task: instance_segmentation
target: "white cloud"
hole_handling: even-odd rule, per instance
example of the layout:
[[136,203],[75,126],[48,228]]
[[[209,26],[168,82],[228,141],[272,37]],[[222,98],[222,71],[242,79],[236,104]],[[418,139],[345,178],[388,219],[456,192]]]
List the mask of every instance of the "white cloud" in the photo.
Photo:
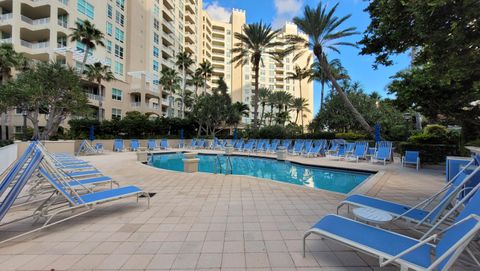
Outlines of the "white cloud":
[[205,10],[206,10],[210,17],[214,20],[224,22],[228,22],[230,21],[231,11],[219,5],[217,1],[213,1],[213,2],[206,4]]
[[285,23],[285,22],[289,21],[294,17],[299,14],[303,5],[303,0],[274,0],[275,9],[276,13],[274,18],[272,24],[274,28],[278,28],[282,27]]

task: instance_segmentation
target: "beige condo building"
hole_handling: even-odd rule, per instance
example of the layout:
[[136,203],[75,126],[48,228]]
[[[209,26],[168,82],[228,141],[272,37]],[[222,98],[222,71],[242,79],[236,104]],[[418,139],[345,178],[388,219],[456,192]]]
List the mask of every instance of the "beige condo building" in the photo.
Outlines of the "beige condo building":
[[[233,33],[241,31],[246,22],[245,11],[233,9],[230,22],[215,21],[203,8],[203,0],[0,0],[0,43],[13,43],[15,50],[36,61],[56,61],[79,68],[83,59],[84,45],[70,40],[71,29],[77,21],[90,20],[104,33],[105,47],[98,46],[87,58],[88,65],[99,61],[110,66],[117,80],[102,83],[102,90],[98,91],[96,84],[84,80],[83,85],[89,99],[89,104],[95,117],[100,113],[102,119],[122,118],[129,111],[138,111],[154,116],[175,117],[180,116],[180,104],[176,100],[176,94],[171,95],[163,90],[159,82],[161,69],[165,67],[176,68],[175,57],[178,52],[186,51],[191,53],[194,63],[188,72],[193,72],[203,60],[209,61],[214,66],[214,73],[207,85],[207,90],[216,87],[219,77],[224,78],[231,92],[233,101],[239,101],[250,104],[252,97],[253,74],[251,65],[239,66],[231,63],[231,48],[236,42]],[[296,97],[300,96],[298,82],[286,79],[288,71],[293,71],[294,65],[306,66],[306,58],[293,63],[293,57],[288,57],[281,65],[266,58],[265,66],[261,68],[260,86],[276,90],[286,90]],[[9,127],[8,132],[10,137],[23,132],[22,109],[17,109],[4,116]],[[306,98],[313,108],[313,85],[305,80],[302,84],[302,96]],[[287,24],[282,29],[282,34],[299,34],[295,25]],[[313,118],[310,113],[306,113],[305,124]],[[249,123],[251,118],[244,118],[244,123]]]

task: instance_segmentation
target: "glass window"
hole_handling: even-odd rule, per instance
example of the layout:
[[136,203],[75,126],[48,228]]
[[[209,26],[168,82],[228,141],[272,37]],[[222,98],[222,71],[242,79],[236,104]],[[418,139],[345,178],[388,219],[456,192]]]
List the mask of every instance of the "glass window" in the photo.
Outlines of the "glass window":
[[156,17],[160,16],[159,15],[159,8],[156,4],[154,7],[154,11],[153,12]]
[[158,48],[154,46],[153,49],[153,53],[154,57],[158,57],[159,55],[159,49]]
[[89,18],[93,20],[94,18],[94,6],[85,0],[78,0],[77,3],[77,9],[80,13],[85,15]]
[[119,75],[123,75],[123,64],[116,61],[115,62],[114,73]]
[[115,39],[123,43],[124,39],[124,33],[121,29],[117,28],[115,28]]
[[114,88],[112,88],[112,99],[114,100],[121,101],[122,99],[122,90]]
[[116,16],[115,20],[117,24],[120,24],[123,28],[124,24],[124,15],[122,14],[120,13],[122,12],[116,11]]
[[120,8],[122,10],[124,10],[125,0],[116,0],[116,6]]
[[108,22],[107,21],[106,28],[106,33],[110,36],[112,36],[113,28],[112,24]]
[[107,7],[107,14],[108,18],[112,19],[113,14],[113,10],[112,6],[108,4]]
[[122,115],[120,114],[122,114],[121,109],[112,108],[112,119],[121,119]]
[[115,56],[121,59],[123,59],[123,55],[124,51],[123,47],[120,46],[116,44],[115,47]]
[[157,30],[159,30],[159,21],[156,19],[154,19],[154,28]]
[[106,49],[108,53],[111,53],[112,51],[112,42],[109,40],[107,40],[106,43]]
[[159,65],[158,61],[154,60],[153,61],[153,69],[154,71],[158,71],[159,67]]
[[111,66],[112,62],[112,59],[108,57],[105,58],[105,63],[107,66]]
[[154,33],[153,38],[155,44],[159,44],[159,35],[156,33]]

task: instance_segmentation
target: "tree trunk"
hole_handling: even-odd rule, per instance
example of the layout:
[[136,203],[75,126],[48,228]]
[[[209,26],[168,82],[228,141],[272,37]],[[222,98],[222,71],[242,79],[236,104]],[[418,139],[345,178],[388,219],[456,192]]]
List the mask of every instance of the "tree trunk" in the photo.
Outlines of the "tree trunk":
[[185,113],[184,97],[186,90],[186,75],[185,66],[186,65],[182,64],[183,81],[182,83],[183,85],[181,99],[181,117],[183,120]]
[[[301,119],[302,131],[302,135],[304,131],[304,120],[303,111],[303,107],[302,105],[301,114]],[[304,99],[303,98],[302,93],[302,87],[301,85],[302,81],[300,78],[299,82],[300,98]],[[297,114],[297,119],[298,117],[298,112]],[[297,120],[294,122],[297,123]]]
[[82,64],[80,71],[80,75],[82,75],[84,71],[86,63],[88,56],[89,49],[86,45],[85,47],[86,47],[83,59]]
[[[5,120],[6,116],[6,112],[1,112],[0,117],[1,132],[0,139],[3,140],[7,139],[6,126],[6,122]],[[8,73],[4,71],[2,73],[2,79],[1,84],[4,85],[7,81]]]
[[204,95],[207,91],[207,77],[205,74],[204,81]]
[[259,96],[258,98],[259,82],[259,71],[260,57],[256,57],[254,60],[255,79],[254,98],[254,116],[253,125],[254,129],[257,129],[258,127],[258,104]]
[[374,136],[374,132],[372,128],[366,121],[363,117],[353,105],[346,94],[342,89],[332,74],[332,73],[328,64],[325,57],[320,57],[322,56],[317,54],[316,56],[322,68],[331,82],[336,91],[339,93],[341,98],[345,104],[348,109],[352,112],[353,116],[367,132],[373,136]]
[[322,86],[321,89],[321,99],[320,108],[320,112],[321,112],[323,108],[324,98],[324,90],[325,82],[322,82],[321,85]]
[[[297,110],[296,113],[297,113],[296,116],[295,121],[295,125],[297,123],[299,114],[301,111]],[[302,124],[302,134],[303,132],[303,122]]]
[[98,83],[98,93],[100,98],[99,102],[98,113],[98,121],[101,122],[102,120],[102,110],[103,100],[103,96],[101,92],[102,91],[101,82],[100,80]]
[[262,111],[260,121],[260,125],[264,124],[263,123],[264,116],[265,104],[262,104]]

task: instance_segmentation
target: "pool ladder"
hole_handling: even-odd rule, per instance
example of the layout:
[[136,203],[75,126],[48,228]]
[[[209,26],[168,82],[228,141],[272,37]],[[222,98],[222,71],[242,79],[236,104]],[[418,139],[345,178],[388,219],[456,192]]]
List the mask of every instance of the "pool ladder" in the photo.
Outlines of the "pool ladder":
[[222,173],[223,169],[220,157],[226,157],[225,164],[225,175],[232,174],[233,172],[233,166],[231,161],[230,156],[225,156],[221,154],[218,154],[214,162],[214,173],[217,174],[217,169],[219,169],[219,173]]

